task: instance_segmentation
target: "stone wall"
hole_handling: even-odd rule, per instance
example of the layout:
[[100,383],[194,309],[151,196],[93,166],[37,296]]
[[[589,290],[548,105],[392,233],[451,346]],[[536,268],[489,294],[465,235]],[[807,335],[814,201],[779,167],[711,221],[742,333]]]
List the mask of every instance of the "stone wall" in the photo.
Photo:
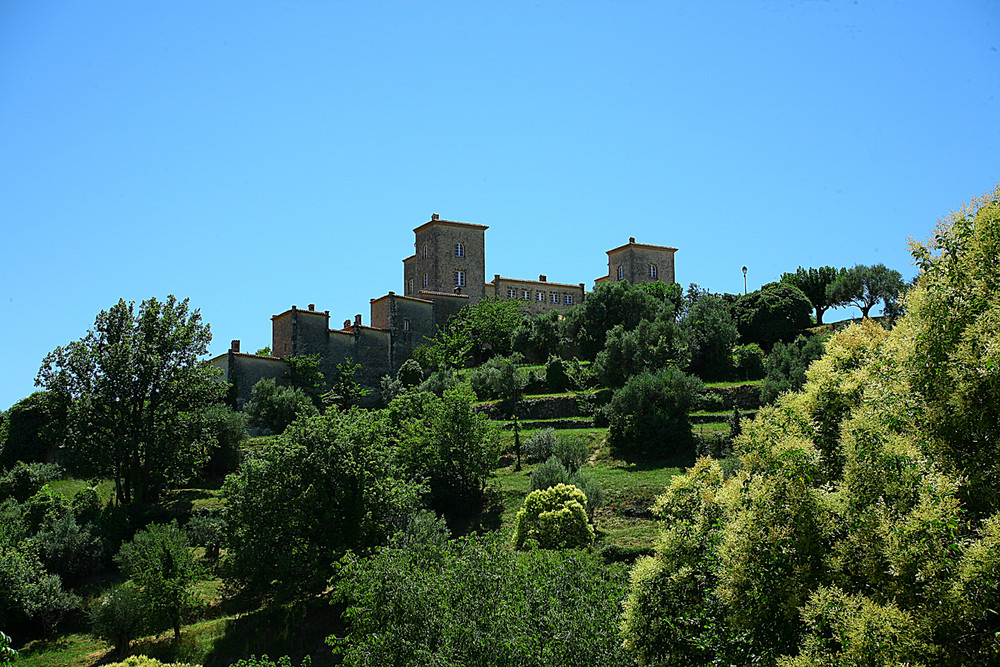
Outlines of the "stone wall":
[[[502,277],[496,274],[493,281],[487,286],[487,295],[508,299],[516,299],[523,305],[524,311],[531,315],[537,315],[552,310],[564,310],[583,302],[585,295],[584,283],[572,284],[548,282],[544,275],[538,281]],[[551,300],[554,295],[557,301]]]

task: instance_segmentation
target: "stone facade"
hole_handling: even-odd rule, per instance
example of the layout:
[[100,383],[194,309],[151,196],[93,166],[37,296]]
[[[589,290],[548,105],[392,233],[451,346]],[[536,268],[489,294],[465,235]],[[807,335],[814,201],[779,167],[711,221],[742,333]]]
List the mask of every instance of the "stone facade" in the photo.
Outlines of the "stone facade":
[[[587,298],[584,284],[549,282],[544,274],[537,280],[507,278],[495,273],[492,283],[485,283],[485,225],[445,220],[434,214],[430,220],[414,229],[416,253],[404,259],[403,294],[392,292],[370,301],[370,326],[363,325],[360,313],[345,321],[342,328],[330,329],[330,311],[317,311],[312,303],[306,311],[295,307],[272,317],[272,357],[241,353],[236,340],[229,351],[209,361],[224,372],[222,379],[233,383],[237,406],[247,402],[252,386],[261,379],[273,378],[280,383],[288,381],[288,365],[284,360],[295,355],[319,354],[319,368],[327,378],[335,377],[337,365],[350,358],[361,365],[355,380],[376,393],[382,376],[396,372],[417,347],[430,339],[463,307],[492,296],[522,300],[526,314],[535,315],[552,310],[563,310],[583,302]],[[629,243],[609,251],[609,275],[594,282],[620,278],[637,284],[654,280],[674,283],[674,248],[635,243],[634,237]]]
[[487,285],[487,295],[508,299],[522,300],[525,312],[531,315],[537,315],[552,310],[562,310],[583,302],[586,294],[584,283],[572,284],[548,282],[545,275],[540,275],[538,280],[529,280],[503,277],[497,274],[492,282]]
[[613,281],[625,280],[633,284],[661,281],[670,284],[675,283],[674,262],[674,254],[678,248],[637,243],[631,236],[628,243],[608,251],[608,274],[596,280],[595,284],[608,280]]

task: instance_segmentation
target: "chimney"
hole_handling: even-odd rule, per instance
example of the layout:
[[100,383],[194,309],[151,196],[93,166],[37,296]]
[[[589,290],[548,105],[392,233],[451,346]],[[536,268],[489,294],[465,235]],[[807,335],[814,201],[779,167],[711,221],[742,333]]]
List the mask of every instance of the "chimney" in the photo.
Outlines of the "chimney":
[[629,237],[629,242],[630,244],[634,244],[635,242],[635,237]]
[[439,214],[435,213],[433,213],[430,220],[435,221],[439,220]]
[[357,314],[356,313],[354,322],[355,326],[360,328],[362,325],[362,316],[361,314]]
[[310,303],[312,304],[308,304],[308,310],[311,311],[315,311],[315,304]]
[[539,275],[539,281],[542,282],[546,282],[547,280],[547,279],[546,275],[542,274],[544,275]]
[[499,283],[500,277],[501,277],[500,274],[495,274],[494,279],[494,283]]
[[241,341],[239,339],[235,339],[231,341],[231,346],[230,350],[235,353],[240,353],[240,345]]
[[346,319],[344,322],[344,329],[347,329],[351,327],[351,321],[350,319]]

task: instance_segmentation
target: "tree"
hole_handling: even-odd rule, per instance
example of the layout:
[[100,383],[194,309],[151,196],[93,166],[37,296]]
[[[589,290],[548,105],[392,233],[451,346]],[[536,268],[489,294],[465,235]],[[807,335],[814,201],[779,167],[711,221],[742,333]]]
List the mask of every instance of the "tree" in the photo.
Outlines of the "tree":
[[792,339],[811,324],[810,312],[812,308],[810,301],[800,289],[787,283],[770,283],[755,292],[739,297],[734,306],[733,311],[741,340],[746,343],[756,343],[768,351],[776,341],[787,341]]
[[693,440],[688,414],[696,396],[701,388],[701,383],[697,378],[687,375],[672,365],[656,373],[647,372],[634,376],[620,389],[616,391],[605,410],[609,421],[608,443],[617,454],[644,453],[652,457],[686,459],[693,453]]
[[331,409],[324,415],[297,420],[273,443],[245,460],[238,471],[227,478],[223,488],[229,527],[226,578],[247,588],[251,593],[282,598],[323,589],[333,572],[334,562],[349,550],[364,555],[385,542],[386,538],[405,524],[415,504],[416,491],[395,464],[386,423],[377,414],[354,409],[343,412]]
[[199,464],[199,447],[182,437],[184,415],[201,411],[222,399],[226,388],[216,380],[219,371],[199,360],[206,352],[212,335],[197,309],[190,311],[187,299],[179,301],[172,295],[162,302],[154,298],[142,302],[137,312],[133,302],[120,301],[109,310],[98,314],[94,327],[81,339],[47,354],[35,382],[65,399],[69,405],[67,447],[72,458],[85,469],[114,479],[117,503],[142,503],[154,499],[166,484],[188,478]]
[[837,304],[832,300],[828,287],[846,270],[827,266],[816,268],[805,268],[800,266],[794,273],[783,273],[779,281],[797,287],[804,293],[811,303],[815,311],[815,323],[819,325],[823,324],[823,314],[830,308]]
[[0,470],[11,467],[18,462],[39,462],[45,460],[47,453],[53,452],[61,439],[66,416],[66,406],[59,396],[51,392],[38,391],[16,403],[0,418]]
[[871,309],[880,301],[894,307],[899,294],[904,288],[901,274],[897,271],[887,268],[883,263],[870,266],[858,265],[842,272],[828,288],[828,300],[835,305],[854,305],[860,309],[863,318],[867,318]]
[[249,426],[275,434],[281,434],[296,419],[301,415],[310,416],[318,413],[308,394],[296,387],[279,387],[273,378],[266,378],[257,382],[251,390],[250,400],[244,405],[244,410],[248,417]]
[[689,304],[679,325],[690,356],[690,363],[686,366],[689,372],[703,379],[723,379],[729,374],[732,364],[732,353],[739,336],[729,305],[720,297],[706,293],[697,295]]
[[350,407],[359,405],[361,399],[370,393],[368,389],[364,388],[354,379],[361,365],[349,357],[336,366],[336,373],[331,383],[329,391],[322,396],[322,401],[329,405],[333,405],[341,409],[346,409]]
[[519,301],[494,297],[487,297],[470,306],[465,306],[446,323],[445,327],[438,332],[432,341],[414,350],[414,355],[421,367],[427,369],[460,368],[468,365],[479,364],[492,357],[509,354],[512,350],[512,334],[525,321],[522,306]]
[[653,321],[661,310],[668,310],[672,319],[676,311],[676,296],[681,288],[676,285],[667,286],[664,290],[634,286],[624,280],[613,283],[600,283],[584,302],[566,311],[562,326],[564,335],[575,342],[579,347],[582,358],[592,361],[605,345],[606,334],[617,325],[621,325],[626,332],[634,329],[642,319]]
[[138,589],[138,594],[145,612],[148,626],[156,630],[172,627],[175,639],[180,636],[180,629],[185,615],[196,601],[189,587],[199,572],[187,536],[175,520],[169,524],[150,524],[135,535],[132,541],[123,544],[116,558],[123,571]]

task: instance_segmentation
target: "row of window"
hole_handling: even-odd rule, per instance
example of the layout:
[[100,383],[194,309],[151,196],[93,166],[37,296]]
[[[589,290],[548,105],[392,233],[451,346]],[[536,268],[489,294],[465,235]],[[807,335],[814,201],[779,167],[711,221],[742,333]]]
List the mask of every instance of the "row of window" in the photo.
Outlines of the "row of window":
[[[558,304],[561,300],[564,305],[572,305],[574,301],[573,295],[559,294],[553,292],[548,295],[550,304]],[[507,288],[507,299],[519,298],[525,301],[531,301],[531,290],[520,290],[520,295],[516,289]],[[536,301],[544,303],[546,300],[546,293],[543,291],[536,291]]]
[[[648,272],[649,278],[653,279],[657,279],[658,273],[657,265],[651,264],[648,267]],[[624,267],[620,264],[617,269],[617,280],[624,280]]]
[[[460,258],[465,258],[465,249],[463,243],[457,243],[455,246],[455,257]],[[422,247],[422,257],[427,258],[429,253],[428,246],[425,242]]]

